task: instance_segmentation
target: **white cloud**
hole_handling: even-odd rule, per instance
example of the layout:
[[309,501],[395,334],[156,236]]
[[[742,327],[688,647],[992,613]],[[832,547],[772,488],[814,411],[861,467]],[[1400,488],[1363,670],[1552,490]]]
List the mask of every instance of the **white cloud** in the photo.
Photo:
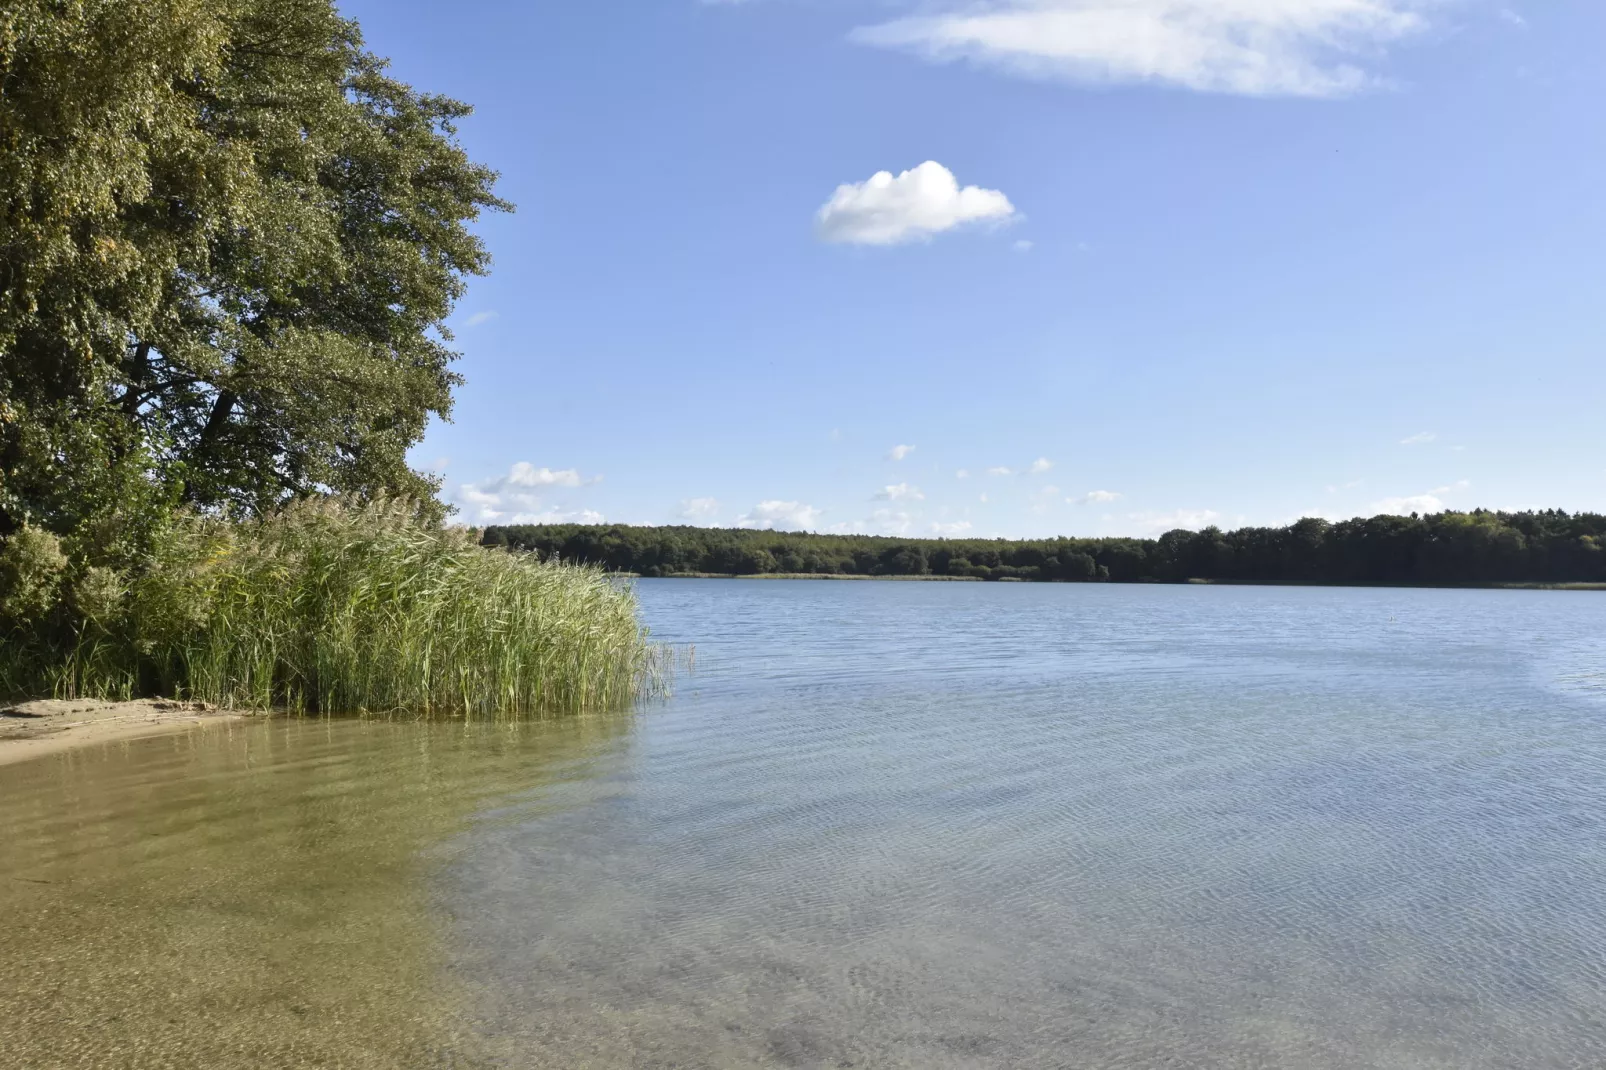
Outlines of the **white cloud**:
[[512,466],[507,474],[478,482],[462,484],[447,493],[448,500],[462,508],[469,523],[486,524],[502,522],[521,523],[544,523],[565,521],[528,519],[548,515],[550,511],[543,511],[541,499],[536,492],[537,488],[555,487],[574,488],[600,481],[601,476],[583,479],[576,469],[553,470],[546,467],[538,468],[527,462],[518,462]]
[[893,501],[900,501],[905,500],[916,501],[924,499],[924,495],[918,487],[913,486],[906,482],[888,485],[874,495],[874,500]]
[[1500,8],[1497,13],[1498,17],[1509,24],[1521,28],[1525,28],[1529,25],[1527,19],[1516,11],[1510,8]]
[[841,185],[816,215],[817,233],[827,242],[873,245],[889,245],[924,239],[969,223],[986,222],[1001,223],[1017,218],[1014,207],[1002,192],[973,186],[960,187],[954,175],[940,163],[931,160],[896,176],[882,170],[863,182]]
[[931,532],[938,537],[953,537],[961,535],[971,530],[972,524],[968,521],[958,521],[946,523],[936,521],[930,525]]
[[1442,512],[1448,507],[1443,497],[1471,487],[1470,480],[1461,480],[1451,484],[1434,488],[1422,494],[1407,496],[1385,498],[1370,504],[1369,509],[1372,514],[1403,515],[1413,512],[1424,513],[1435,513]]
[[767,500],[760,502],[748,513],[737,518],[736,526],[747,528],[782,529],[810,529],[816,526],[823,510],[797,501]]
[[1446,504],[1438,497],[1430,494],[1388,498],[1373,503],[1368,509],[1372,514],[1403,515],[1413,512],[1426,513],[1438,513],[1444,510]]
[[967,479],[970,474],[968,470],[962,468],[955,471],[955,478],[961,480]]
[[981,493],[978,500],[982,503],[988,503],[989,499],[988,495],[985,493]]
[[1022,253],[1029,252],[1034,246],[1034,242],[1026,239],[1019,239],[1013,243],[1012,247],[1015,252]]
[[558,524],[562,523],[585,524],[601,524],[606,522],[603,513],[587,509],[567,511],[563,510],[548,509],[540,512],[522,512],[513,514],[506,522],[514,524]]
[[1077,505],[1106,504],[1120,499],[1122,494],[1105,490],[1095,490],[1075,499],[1067,499],[1068,503]]
[[1214,524],[1221,519],[1221,514],[1212,510],[1198,510],[1181,509],[1168,513],[1142,512],[1129,514],[1127,519],[1135,524],[1146,533],[1159,533],[1180,528],[1194,530]]
[[887,459],[894,461],[902,461],[917,449],[914,445],[907,445],[901,444],[893,446],[887,455]]
[[498,318],[498,313],[494,310],[488,310],[475,313],[467,318],[465,322],[466,327],[471,328],[479,326],[494,319]]
[[720,503],[714,498],[708,497],[681,500],[676,515],[680,519],[697,521],[710,519],[718,513]]
[[1412,435],[1400,440],[1400,445],[1414,445],[1430,443],[1437,439],[1437,433],[1428,431],[1424,431]]
[[1340,97],[1379,86],[1383,81],[1351,62],[1356,55],[1376,55],[1387,45],[1427,28],[1421,11],[1435,0],[996,0],[982,5],[964,0],[943,0],[937,11],[856,29],[850,39],[862,44],[906,50],[938,62],[967,59],[1022,76],[1063,79],[1083,83],[1155,83],[1198,91],[1261,96]]
[[1044,473],[1050,470],[1054,467],[1054,463],[1045,457],[1039,457],[1030,466],[1029,471],[1033,474],[1039,474]]
[[[518,462],[512,466],[508,475],[483,484],[488,487],[494,483],[509,486],[529,487],[546,486],[579,487],[585,482],[575,469],[553,470],[545,467],[537,468],[527,462]],[[594,477],[591,482],[598,482],[601,477]]]
[[1008,476],[1013,474],[1013,470],[1005,466],[994,466],[986,470],[988,476]]

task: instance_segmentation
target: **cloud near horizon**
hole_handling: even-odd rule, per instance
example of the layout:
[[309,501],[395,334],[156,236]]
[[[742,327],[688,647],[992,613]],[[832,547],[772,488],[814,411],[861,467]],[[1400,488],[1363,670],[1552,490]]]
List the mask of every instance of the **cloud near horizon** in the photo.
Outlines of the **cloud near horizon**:
[[823,511],[798,501],[766,500],[760,502],[748,513],[737,518],[735,526],[745,528],[784,530],[802,530],[816,527]]
[[684,499],[680,502],[675,515],[679,519],[698,521],[712,519],[719,511],[719,502],[714,497],[700,497],[702,498]]
[[[543,487],[576,488],[601,481],[600,475],[586,480],[574,469],[554,470],[520,461],[512,465],[507,474],[478,482],[461,484],[446,494],[448,502],[461,508],[469,522],[474,524],[513,523],[601,522],[601,514],[588,510],[572,513],[543,509],[541,496],[536,492]],[[568,518],[573,516],[596,517],[596,520],[542,519],[548,517]]]
[[969,61],[1018,76],[1095,84],[1150,83],[1203,92],[1253,96],[1344,97],[1388,84],[1356,64],[1356,56],[1376,57],[1388,46],[1429,28],[1423,12],[1443,0],[996,0],[980,4],[965,0],[938,0],[935,11],[857,28],[849,36],[854,43],[909,52],[934,62]]
[[816,214],[816,230],[821,240],[831,243],[887,246],[929,239],[937,234],[969,224],[988,222],[999,225],[1019,217],[1014,207],[1002,192],[974,186],[960,187],[953,173],[941,164],[930,160],[894,176],[890,171],[880,171],[863,182],[842,184]]

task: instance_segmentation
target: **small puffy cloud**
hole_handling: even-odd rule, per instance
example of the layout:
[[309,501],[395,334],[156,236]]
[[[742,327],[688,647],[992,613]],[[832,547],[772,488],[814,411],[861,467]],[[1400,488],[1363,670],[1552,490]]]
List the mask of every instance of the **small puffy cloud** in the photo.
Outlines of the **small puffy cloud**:
[[1045,457],[1040,457],[1030,464],[1029,471],[1032,474],[1040,474],[1051,470],[1055,463]]
[[1135,524],[1146,533],[1155,534],[1177,529],[1195,530],[1215,524],[1221,519],[1221,514],[1212,510],[1200,510],[1181,509],[1168,513],[1144,512],[1129,514],[1127,519]]
[[695,521],[702,521],[710,519],[718,514],[719,502],[714,498],[708,497],[681,500],[676,513],[677,518]]
[[1067,499],[1067,503],[1078,505],[1105,504],[1121,499],[1122,494],[1105,490],[1095,490],[1087,493],[1078,498]]
[[1019,239],[1013,243],[1012,247],[1015,252],[1020,253],[1024,253],[1028,252],[1034,247],[1034,243],[1030,240],[1024,239]]
[[964,534],[972,529],[972,524],[968,521],[957,521],[953,522],[935,522],[930,525],[931,533],[939,537],[956,537]]
[[1436,440],[1438,436],[1435,432],[1423,431],[1412,435],[1400,440],[1400,444],[1406,446],[1430,443]]
[[871,245],[890,245],[925,239],[966,224],[983,222],[1004,223],[1016,217],[1016,209],[1002,192],[973,186],[960,187],[952,172],[933,160],[896,175],[881,170],[866,181],[841,185],[816,214],[816,232],[826,242]]
[[924,494],[916,487],[906,482],[888,485],[874,495],[874,500],[891,501],[918,501],[924,499]]
[[978,499],[981,503],[985,504],[989,502],[989,496],[985,493],[980,494]]
[[996,0],[982,5],[963,0],[936,0],[925,12],[854,30],[850,38],[860,44],[909,51],[937,63],[965,59],[1020,76],[1096,84],[1151,83],[1204,92],[1262,96],[1341,97],[1377,87],[1384,82],[1352,62],[1355,56],[1379,54],[1386,46],[1428,28],[1423,12],[1434,6],[1434,0]]
[[738,517],[736,523],[737,527],[788,530],[812,529],[817,526],[822,510],[797,501],[768,500],[760,502],[748,513]]
[[479,326],[497,318],[499,314],[494,310],[488,310],[475,313],[465,320],[465,326],[471,328]]
[[990,476],[1008,476],[1013,474],[1013,470],[1006,466],[995,466],[987,469],[986,474]]
[[891,448],[887,455],[887,459],[893,461],[902,461],[912,453],[917,448],[913,445],[898,444]]
[[469,523],[486,524],[502,522],[517,523],[552,523],[564,521],[529,518],[548,516],[551,510],[543,510],[538,490],[551,487],[574,488],[600,481],[601,476],[584,480],[575,469],[553,470],[546,467],[538,468],[527,462],[517,462],[505,475],[473,483],[465,483],[448,492],[447,500],[463,509]]

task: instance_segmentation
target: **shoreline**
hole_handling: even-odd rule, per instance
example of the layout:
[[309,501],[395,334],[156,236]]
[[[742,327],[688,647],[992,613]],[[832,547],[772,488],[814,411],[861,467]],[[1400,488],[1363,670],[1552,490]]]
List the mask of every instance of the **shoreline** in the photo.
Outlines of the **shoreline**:
[[184,731],[208,724],[242,720],[252,714],[221,709],[206,704],[162,699],[145,699],[128,701],[39,699],[21,703],[0,705],[0,767],[107,742],[124,741]]
[[676,572],[650,577],[632,571],[617,571],[609,575],[624,579],[677,579],[855,581],[1008,583],[1119,586],[1242,586],[1419,589],[1586,591],[1606,591],[1606,582],[1579,581],[1571,582],[1506,581],[1425,583],[1396,581],[1359,581],[1351,582],[1193,578],[1178,581],[1145,579],[1121,581],[1103,580],[1037,580],[1011,576],[991,579],[976,576],[840,573],[741,573]]

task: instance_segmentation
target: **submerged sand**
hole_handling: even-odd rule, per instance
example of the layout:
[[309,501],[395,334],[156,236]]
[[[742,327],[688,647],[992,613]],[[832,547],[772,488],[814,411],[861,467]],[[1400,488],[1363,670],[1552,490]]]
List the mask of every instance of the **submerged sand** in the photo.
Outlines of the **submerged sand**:
[[235,711],[224,711],[205,703],[158,699],[124,701],[44,699],[0,707],[0,766],[91,744],[190,729],[203,723],[237,719],[245,715]]

